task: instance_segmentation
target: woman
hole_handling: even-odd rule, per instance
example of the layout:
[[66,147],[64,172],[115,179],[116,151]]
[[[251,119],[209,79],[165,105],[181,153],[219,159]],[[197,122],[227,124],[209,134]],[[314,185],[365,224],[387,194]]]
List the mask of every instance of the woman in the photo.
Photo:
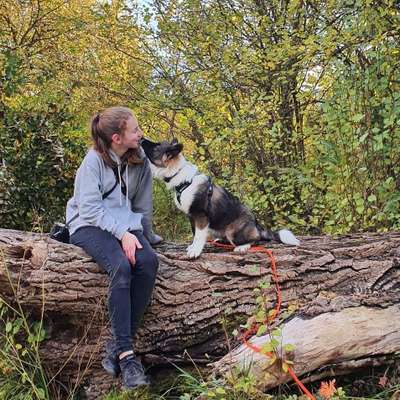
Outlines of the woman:
[[104,369],[116,376],[121,372],[124,386],[129,389],[149,383],[141,364],[134,355],[133,338],[152,294],[159,260],[150,245],[160,242],[162,238],[152,233],[152,179],[149,163],[140,147],[140,141],[143,135],[136,119],[130,109],[123,107],[111,107],[98,114],[92,119],[91,132],[94,146],[88,152],[79,168],[75,179],[74,194],[67,204],[67,220],[73,220],[69,223],[70,233],[70,242],[84,249],[107,273],[110,279],[108,304],[112,330],[114,339],[106,345],[107,355],[103,362]]

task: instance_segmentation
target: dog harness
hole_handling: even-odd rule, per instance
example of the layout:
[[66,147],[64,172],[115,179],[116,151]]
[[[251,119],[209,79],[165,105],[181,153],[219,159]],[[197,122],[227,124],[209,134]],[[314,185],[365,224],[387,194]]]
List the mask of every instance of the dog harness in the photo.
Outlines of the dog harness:
[[[183,182],[179,185],[175,187],[176,197],[179,204],[181,204],[181,196],[184,190],[188,188],[192,183],[194,178],[193,176],[192,180]],[[211,198],[213,191],[213,185],[210,177],[208,177],[207,197],[209,201],[210,197]],[[195,176],[198,175],[197,173]]]
[[186,181],[175,187],[176,197],[179,204],[181,204],[180,198],[181,199],[182,192],[186,189],[192,184],[192,180],[190,181]]

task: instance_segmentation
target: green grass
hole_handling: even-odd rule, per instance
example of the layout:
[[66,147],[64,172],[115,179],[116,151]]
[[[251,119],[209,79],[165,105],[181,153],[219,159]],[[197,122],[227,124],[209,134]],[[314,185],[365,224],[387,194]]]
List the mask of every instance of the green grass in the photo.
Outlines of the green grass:
[[[293,385],[283,385],[268,394],[260,392],[254,387],[255,380],[249,375],[237,376],[234,382],[227,383],[220,380],[206,379],[207,373],[206,369],[201,370],[195,367],[184,369],[175,366],[168,374],[158,372],[152,375],[155,382],[149,390],[141,390],[122,393],[114,392],[108,394],[103,400],[126,400],[130,399],[145,400],[307,400],[306,396],[301,396],[297,388]],[[332,400],[398,400],[400,395],[400,365],[395,365],[390,367],[372,368],[368,371],[364,370],[362,374],[354,374],[342,377],[336,377],[337,392],[333,395]],[[306,385],[312,392],[318,400],[324,400],[318,393],[320,382]],[[383,388],[379,383],[383,376],[386,380]]]

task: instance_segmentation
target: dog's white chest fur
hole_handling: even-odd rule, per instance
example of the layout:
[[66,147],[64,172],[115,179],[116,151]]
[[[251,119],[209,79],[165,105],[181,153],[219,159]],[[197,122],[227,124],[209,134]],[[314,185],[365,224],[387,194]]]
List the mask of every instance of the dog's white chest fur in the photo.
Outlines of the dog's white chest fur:
[[174,202],[178,209],[187,214],[189,214],[189,211],[194,199],[194,197],[198,190],[199,185],[205,182],[208,178],[204,175],[196,175],[193,179],[191,184],[182,192],[180,198],[180,202],[178,202],[177,195],[175,191]]

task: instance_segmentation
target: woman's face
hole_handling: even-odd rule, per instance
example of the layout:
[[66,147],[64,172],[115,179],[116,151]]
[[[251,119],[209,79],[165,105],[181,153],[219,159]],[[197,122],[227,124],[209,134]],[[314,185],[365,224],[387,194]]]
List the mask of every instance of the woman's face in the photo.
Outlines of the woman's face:
[[139,147],[139,143],[143,136],[143,133],[139,126],[137,121],[135,117],[130,117],[127,121],[125,130],[124,134],[120,135],[121,142],[121,146],[127,150],[130,149],[134,149]]

